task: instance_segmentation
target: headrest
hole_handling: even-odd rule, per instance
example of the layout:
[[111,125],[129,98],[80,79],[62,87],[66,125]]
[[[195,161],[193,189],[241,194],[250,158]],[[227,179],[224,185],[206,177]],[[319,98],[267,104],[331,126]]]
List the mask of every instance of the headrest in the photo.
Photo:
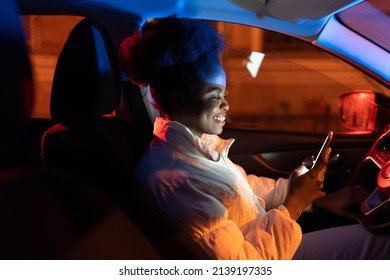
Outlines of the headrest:
[[119,66],[116,53],[105,32],[100,24],[87,18],[80,21],[73,29],[64,45],[57,62],[56,68],[53,81],[51,97],[51,115],[53,120],[57,122],[65,122],[81,120],[92,119],[102,115],[111,113],[119,105],[121,90]]
[[23,124],[27,121],[30,116],[32,109],[34,92],[30,61],[23,31],[15,1],[11,0],[2,0],[0,3],[0,52],[0,110],[0,126],[3,132],[0,142],[4,141],[4,136],[12,136],[18,129]]

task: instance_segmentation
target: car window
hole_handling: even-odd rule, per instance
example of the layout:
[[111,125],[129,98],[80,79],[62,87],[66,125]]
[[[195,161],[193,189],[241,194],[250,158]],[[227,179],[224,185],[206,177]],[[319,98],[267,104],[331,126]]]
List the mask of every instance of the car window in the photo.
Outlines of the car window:
[[222,62],[227,74],[227,86],[229,93],[228,99],[230,106],[228,114],[228,126],[236,128],[251,128],[269,130],[306,132],[326,132],[330,130],[337,132],[349,131],[339,122],[338,96],[354,90],[370,90],[378,92],[388,92],[385,87],[348,64],[317,48],[305,42],[273,32],[261,30],[254,28],[226,23],[215,24],[227,38],[227,48],[222,57]]
[[[370,90],[388,93],[388,89],[346,63],[309,44],[288,36],[247,26],[229,23],[213,22],[216,28],[223,33],[227,40],[226,50],[222,55],[221,60],[226,71],[230,107],[227,126],[241,128],[252,128],[268,130],[316,132],[339,131],[347,131],[339,122],[337,97],[351,90]],[[50,96],[52,80],[58,55],[67,37],[74,26],[83,17],[71,16],[22,16],[25,27],[35,81],[36,97],[34,109],[32,114],[32,118],[50,118]],[[260,59],[261,63],[255,64]]]
[[50,118],[50,97],[52,81],[58,56],[67,37],[72,29],[82,18],[77,16],[22,16],[21,19],[24,25],[26,37],[30,55],[30,59],[32,66],[34,80],[35,94],[35,100],[32,115],[33,118]]
[[330,130],[339,131],[344,130],[340,125],[338,114],[338,96],[351,90],[347,87],[338,83],[317,72],[302,66],[291,61],[259,52],[242,52],[242,58],[237,54],[230,56],[231,52],[238,53],[234,50],[228,50],[224,63],[227,75],[228,100],[230,107],[228,114],[230,127],[237,127],[284,131],[325,132]]

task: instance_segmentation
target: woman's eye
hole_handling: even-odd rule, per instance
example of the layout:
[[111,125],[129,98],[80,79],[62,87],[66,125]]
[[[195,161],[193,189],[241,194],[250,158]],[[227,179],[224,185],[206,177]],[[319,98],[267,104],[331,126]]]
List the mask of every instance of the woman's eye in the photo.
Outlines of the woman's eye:
[[209,97],[212,99],[219,100],[223,97],[225,97],[223,93],[224,92],[222,92],[219,90],[216,90],[212,92],[214,93]]
[[221,98],[227,99],[228,95],[227,94],[223,94],[221,93],[217,95],[212,97],[214,99],[218,100],[223,99]]

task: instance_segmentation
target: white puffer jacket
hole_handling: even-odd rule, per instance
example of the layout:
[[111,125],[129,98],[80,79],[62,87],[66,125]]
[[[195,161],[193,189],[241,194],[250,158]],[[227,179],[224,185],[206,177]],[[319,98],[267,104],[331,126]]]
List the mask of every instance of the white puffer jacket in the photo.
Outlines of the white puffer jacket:
[[288,210],[282,205],[287,191],[287,179],[273,179],[246,174],[243,168],[233,163],[228,157],[228,151],[234,139],[224,140],[214,135],[205,135],[201,138],[192,134],[190,130],[181,124],[158,117],[155,122],[154,133],[156,137],[145,154],[137,169],[137,174],[142,183],[151,191],[159,206],[184,228],[206,251],[212,258],[219,259],[291,259],[299,245],[302,238],[301,230],[298,224],[290,218]]

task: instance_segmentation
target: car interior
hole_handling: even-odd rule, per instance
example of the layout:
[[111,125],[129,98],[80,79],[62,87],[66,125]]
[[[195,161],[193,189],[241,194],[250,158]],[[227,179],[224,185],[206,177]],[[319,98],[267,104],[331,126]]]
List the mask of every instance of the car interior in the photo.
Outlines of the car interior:
[[[126,15],[113,17],[105,15],[85,17],[76,24],[65,41],[57,61],[52,86],[50,104],[51,120],[30,119],[34,94],[33,79],[25,35],[19,18],[20,12],[15,0],[2,0],[0,11],[0,51],[2,64],[8,67],[0,67],[1,79],[0,125],[3,130],[0,151],[0,221],[2,228],[0,235],[0,259],[209,259],[206,253],[185,232],[157,207],[136,178],[134,170],[153,135],[153,119],[159,113],[149,105],[147,89],[132,84],[122,72],[116,51],[122,39],[141,23],[140,17]],[[332,153],[340,155],[340,160],[330,166],[325,184],[331,192],[343,185],[355,183],[364,185],[371,194],[358,210],[360,221],[377,234],[390,231],[390,198],[387,165],[389,159],[390,135],[387,127],[389,119],[384,120],[377,128],[377,133],[357,135],[352,141],[349,133],[337,135],[332,144]],[[297,160],[317,152],[324,137],[317,133],[281,132],[226,127],[221,137],[241,139],[231,148],[231,159],[245,168],[247,172],[272,177],[287,176],[296,166]],[[303,215],[299,221],[304,232],[331,226],[343,225],[355,222],[322,212]],[[390,101],[377,93],[374,98],[381,101],[382,114],[389,116]],[[377,180],[383,184],[378,186]]]

